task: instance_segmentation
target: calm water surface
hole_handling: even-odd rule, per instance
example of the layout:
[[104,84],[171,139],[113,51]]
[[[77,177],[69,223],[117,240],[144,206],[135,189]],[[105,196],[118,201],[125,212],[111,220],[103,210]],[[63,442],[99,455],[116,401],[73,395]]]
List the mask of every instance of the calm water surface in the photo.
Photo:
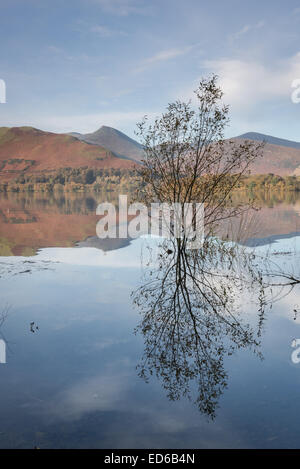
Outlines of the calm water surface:
[[[261,359],[249,349],[242,348],[223,360],[227,383],[218,399],[214,418],[200,411],[196,403],[198,386],[191,383],[191,399],[184,396],[176,400],[170,400],[161,378],[154,373],[146,383],[139,375],[137,367],[144,353],[144,340],[139,331],[133,333],[141,319],[141,312],[133,304],[131,293],[141,285],[143,274],[141,262],[149,245],[158,242],[150,239],[100,241],[95,236],[97,198],[78,196],[53,196],[49,198],[13,195],[0,198],[0,272],[1,310],[9,312],[1,328],[1,337],[7,342],[7,364],[0,364],[0,447],[7,448],[192,448],[300,448],[299,416],[300,412],[300,364],[291,362],[292,340],[300,337],[300,318],[296,315],[300,304],[300,287],[296,287],[267,310],[261,337]],[[248,244],[256,244],[260,250],[270,249],[285,253],[278,256],[279,262],[297,269],[300,225],[300,198],[291,196],[285,199],[280,197],[261,201],[262,208],[253,222]],[[253,325],[257,324],[257,310],[245,304],[245,314]]]

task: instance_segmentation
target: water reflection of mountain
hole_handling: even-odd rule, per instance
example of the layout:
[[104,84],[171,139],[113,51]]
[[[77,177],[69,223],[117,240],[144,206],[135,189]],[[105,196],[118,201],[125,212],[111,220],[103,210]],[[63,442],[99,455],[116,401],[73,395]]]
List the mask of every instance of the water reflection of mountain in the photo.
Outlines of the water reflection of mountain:
[[[41,194],[13,194],[1,195],[0,200],[0,255],[5,256],[17,255],[28,256],[34,255],[39,248],[50,247],[71,247],[80,242],[96,235],[96,224],[99,218],[96,214],[96,206],[103,200],[115,201],[111,193],[100,196],[85,196],[81,194],[53,194],[49,195]],[[108,244],[104,250],[114,249],[114,245],[108,240]],[[100,248],[104,249],[105,241]]]
[[243,244],[250,247],[255,247],[273,244],[280,240],[285,239],[294,238],[292,237],[300,236],[300,231],[296,232],[292,232],[288,234],[278,235],[273,235],[263,238],[248,238]]
[[[96,194],[45,194],[41,193],[29,194],[0,194],[0,256],[30,256],[35,254],[39,248],[54,247],[90,246],[105,251],[119,249],[131,243],[130,239],[113,239],[99,240],[96,235],[96,225],[99,218],[96,214],[96,208],[99,203],[105,201],[110,201],[117,205],[118,195],[114,193]],[[300,194],[280,194],[270,197],[259,195],[258,200],[261,207],[259,211],[254,213],[251,217],[247,216],[247,220],[251,222],[251,227],[245,230],[244,242],[254,244],[265,244],[271,238],[271,242],[296,233],[300,232]],[[233,232],[239,231],[235,227]]]
[[91,236],[93,237],[88,237],[86,240],[78,242],[77,245],[79,247],[91,247],[95,248],[100,249],[105,252],[107,251],[116,250],[130,245],[132,241],[132,239],[131,238],[121,239],[101,239],[96,236]]

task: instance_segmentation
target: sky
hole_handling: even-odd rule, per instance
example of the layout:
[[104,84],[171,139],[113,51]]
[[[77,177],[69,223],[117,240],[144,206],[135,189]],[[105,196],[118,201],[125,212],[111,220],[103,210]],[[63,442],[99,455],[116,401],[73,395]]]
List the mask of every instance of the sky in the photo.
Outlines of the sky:
[[226,131],[226,136],[235,136],[249,131],[253,131],[299,141],[300,103],[292,102],[293,83],[300,79],[300,1],[241,0],[67,0],[0,0],[0,79],[6,83],[6,103],[0,103],[0,126],[28,125],[55,132],[92,132],[103,125],[112,126],[135,138],[136,123],[146,114],[151,118],[163,112],[167,104],[178,99],[187,100],[194,97],[193,92],[201,78],[216,73],[224,93],[224,100],[230,107],[230,125]]

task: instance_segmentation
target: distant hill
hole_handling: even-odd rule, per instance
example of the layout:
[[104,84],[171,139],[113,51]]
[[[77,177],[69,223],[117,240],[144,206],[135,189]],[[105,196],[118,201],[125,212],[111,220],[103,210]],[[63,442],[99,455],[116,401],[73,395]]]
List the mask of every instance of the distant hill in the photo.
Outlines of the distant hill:
[[93,145],[80,141],[76,138],[66,134],[57,134],[49,132],[45,132],[31,127],[0,127],[0,176],[2,181],[14,179],[21,173],[31,174],[44,171],[53,171],[64,168],[75,168],[84,167],[96,169],[105,168],[132,168],[135,164],[131,161],[122,159],[109,150],[100,146]]
[[234,138],[240,140],[266,141],[263,157],[258,159],[252,164],[250,169],[252,174],[260,174],[273,173],[277,175],[284,176],[295,174],[300,174],[299,166],[300,169],[300,143],[279,138],[263,134],[253,132],[249,132]]
[[121,158],[129,159],[140,162],[143,158],[143,147],[137,142],[118,130],[107,126],[102,126],[96,131],[92,133],[82,134],[74,132],[70,134],[80,140],[88,143],[101,146],[111,151],[116,155]]
[[300,149],[300,142],[297,142],[284,139],[268,135],[255,132],[249,132],[234,138],[245,139],[246,139],[258,141],[264,141],[270,144],[276,145],[284,147],[288,147],[298,149]]

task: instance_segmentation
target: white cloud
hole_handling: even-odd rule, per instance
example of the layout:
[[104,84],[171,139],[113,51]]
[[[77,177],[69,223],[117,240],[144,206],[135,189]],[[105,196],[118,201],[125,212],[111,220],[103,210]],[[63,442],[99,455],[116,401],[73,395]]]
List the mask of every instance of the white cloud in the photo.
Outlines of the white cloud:
[[224,92],[224,100],[230,104],[234,108],[242,108],[245,110],[254,107],[263,102],[284,98],[289,101],[292,91],[291,84],[295,78],[300,78],[300,52],[288,59],[277,62],[276,66],[269,66],[259,62],[230,59],[210,60],[203,63],[205,69],[215,73],[219,76],[219,83]]
[[[121,409],[125,407],[125,401],[130,388],[130,382],[132,378],[128,373],[113,374],[104,372],[102,376],[97,376],[91,377],[84,381],[78,383],[67,389],[63,392],[53,398],[48,405],[47,410],[52,417],[57,417],[61,419],[68,419],[75,420],[81,418],[84,414],[92,412]],[[127,364],[124,360],[125,368]]]
[[[253,130],[271,134],[277,133],[284,138],[295,139],[292,132],[297,132],[297,115],[300,107],[292,103],[291,96],[293,91],[292,84],[295,79],[300,78],[300,51],[294,56],[268,64],[260,61],[223,58],[216,60],[208,60],[201,63],[202,74],[189,85],[180,89],[175,90],[170,100],[181,99],[187,102],[190,98],[196,105],[196,98],[193,92],[197,87],[201,78],[215,72],[219,78],[218,82],[224,93],[224,102],[230,105],[230,112],[231,120],[230,129],[225,130],[227,136],[239,134]],[[291,119],[288,123],[285,119]]]

